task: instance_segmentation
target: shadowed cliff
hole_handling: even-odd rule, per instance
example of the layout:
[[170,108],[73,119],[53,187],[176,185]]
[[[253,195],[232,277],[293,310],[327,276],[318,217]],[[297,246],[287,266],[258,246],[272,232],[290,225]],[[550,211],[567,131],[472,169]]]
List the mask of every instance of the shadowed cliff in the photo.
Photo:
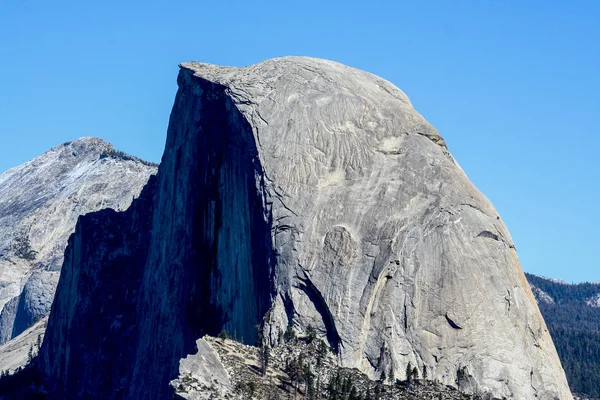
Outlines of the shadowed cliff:
[[56,398],[75,392],[86,398],[147,398],[152,394],[164,399],[169,393],[168,382],[177,374],[179,359],[194,351],[196,339],[205,334],[215,335],[224,330],[247,343],[256,343],[259,326],[269,307],[273,289],[270,238],[271,217],[262,190],[262,176],[250,127],[225,94],[222,86],[200,81],[196,87],[186,84],[180,76],[180,87],[171,117],[166,149],[157,178],[150,181],[139,198],[124,214],[106,210],[83,217],[70,241],[63,273],[42,352],[41,363],[48,385],[54,389]]

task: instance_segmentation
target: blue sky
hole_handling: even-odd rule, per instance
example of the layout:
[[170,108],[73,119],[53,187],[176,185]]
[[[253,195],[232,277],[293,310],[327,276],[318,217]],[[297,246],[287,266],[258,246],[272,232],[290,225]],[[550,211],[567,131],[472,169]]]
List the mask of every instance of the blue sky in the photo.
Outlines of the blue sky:
[[283,55],[307,55],[339,61],[380,75],[406,91],[415,106],[444,136],[454,156],[477,186],[491,199],[510,229],[525,271],[575,282],[600,280],[600,267],[596,251],[600,245],[600,214],[596,207],[600,193],[600,138],[597,117],[600,101],[600,1],[477,0],[403,1],[300,1],[62,1],[0,0],[0,171],[22,163],[57,144],[85,135],[98,136],[113,143],[117,148],[152,161],[159,161],[164,145],[168,117],[176,89],[177,63],[192,60],[240,66]]

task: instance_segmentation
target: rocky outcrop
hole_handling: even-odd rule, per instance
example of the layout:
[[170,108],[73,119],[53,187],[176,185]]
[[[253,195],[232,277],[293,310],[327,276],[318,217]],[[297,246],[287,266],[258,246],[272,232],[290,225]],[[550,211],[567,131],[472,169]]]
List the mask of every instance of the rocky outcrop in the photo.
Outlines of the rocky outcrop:
[[78,216],[105,208],[125,210],[139,193],[151,174],[156,172],[156,166],[114,150],[110,144],[98,138],[86,137],[57,146],[26,163],[0,174],[0,345],[18,335],[41,318],[48,315],[58,280],[68,237],[74,229]]
[[547,293],[532,284],[530,284],[532,291],[537,302],[543,302],[549,304],[554,304],[555,302],[553,298]]
[[[332,62],[300,57],[269,60],[247,68],[230,68],[198,63],[181,64],[179,88],[171,116],[165,151],[153,195],[144,195],[125,213],[103,212],[82,218],[71,240],[41,355],[42,372],[57,394],[78,393],[88,398],[169,398],[168,383],[178,375],[180,358],[196,352],[196,340],[204,334],[216,335],[224,330],[250,344],[261,340],[276,347],[286,331],[306,332],[311,326],[333,348],[340,366],[359,369],[373,379],[390,370],[401,380],[408,364],[429,371],[429,378],[468,392],[486,393],[497,398],[539,399],[572,398],[555,350],[519,263],[512,240],[492,204],[474,187],[449,152],[440,134],[415,111],[406,95],[382,78]],[[80,333],[94,331],[89,339]]]
[[594,296],[589,298],[586,300],[586,304],[591,307],[598,308],[600,308],[600,294],[598,294]]
[[454,388],[422,379],[414,379],[403,381],[387,378],[388,373],[383,379],[372,380],[358,370],[339,367],[337,358],[321,340],[312,340],[308,337],[290,340],[284,344],[267,350],[245,345],[235,340],[205,336],[197,341],[199,352],[181,360],[179,377],[171,382],[175,390],[175,400],[239,400],[258,399],[262,400],[303,398],[317,400],[334,399],[367,400],[481,400],[489,398],[461,393]]
[[0,371],[11,374],[18,369],[25,367],[38,352],[43,339],[47,323],[47,317],[44,317],[15,338],[0,346]]
[[[198,349],[196,354],[188,356],[180,361],[179,373],[179,377],[170,383],[180,397],[189,400],[204,400],[233,398],[233,394],[234,388],[231,382],[230,375],[226,369],[219,354],[210,343],[213,338],[206,337],[209,341],[208,343],[204,338],[196,340],[196,345]],[[241,356],[248,347],[240,343],[232,342],[236,344],[229,348],[237,359],[246,360]],[[250,361],[256,372],[261,370],[254,356]]]

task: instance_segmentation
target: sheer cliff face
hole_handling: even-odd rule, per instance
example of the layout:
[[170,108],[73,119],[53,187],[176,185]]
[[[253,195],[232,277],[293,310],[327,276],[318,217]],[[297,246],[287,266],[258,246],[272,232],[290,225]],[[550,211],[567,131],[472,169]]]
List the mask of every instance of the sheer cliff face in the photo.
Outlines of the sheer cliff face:
[[[449,153],[439,134],[412,107],[406,95],[390,83],[370,74],[328,61],[300,57],[274,59],[246,68],[219,67],[200,63],[181,64],[179,89],[169,124],[167,144],[156,183],[152,212],[140,199],[127,213],[138,212],[149,226],[148,238],[133,244],[126,222],[121,222],[117,240],[100,216],[97,224],[102,228],[88,241],[83,219],[69,250],[42,352],[44,375],[67,392],[128,398],[166,396],[168,382],[177,376],[178,359],[195,350],[195,341],[201,334],[217,334],[223,329],[251,344],[257,340],[256,325],[261,325],[261,336],[274,346],[287,329],[302,332],[314,326],[337,352],[341,365],[358,368],[375,378],[392,367],[397,378],[403,379],[408,362],[422,371],[426,367],[428,376],[466,391],[492,392],[496,397],[569,399],[571,398],[555,349],[521,270],[511,238],[493,206],[471,183]],[[102,298],[124,299],[122,292],[138,292],[137,305],[126,318],[137,321],[128,327],[128,339],[114,345],[130,367],[118,383],[106,375],[113,364],[109,350],[96,343],[107,357],[87,358],[73,353],[85,326],[78,318],[102,312],[103,325],[97,325],[98,341],[102,334],[117,337],[127,328],[114,331],[112,320],[121,312],[103,306]],[[126,288],[113,290],[96,276],[106,268],[136,269]],[[94,254],[104,248],[113,252],[135,252],[135,264],[130,259],[106,261],[112,253],[103,249],[91,278],[77,270],[88,270],[89,258],[78,258],[78,248]],[[88,370],[103,371],[109,383],[101,390],[96,382],[83,389]]]
[[206,91],[206,80],[225,87],[225,92],[251,126],[258,153],[272,223],[271,240],[276,257],[275,270],[277,292],[264,330],[273,343],[289,325],[301,331],[309,325],[319,327],[339,353],[342,364],[359,368],[375,377],[392,366],[398,378],[403,378],[407,363],[426,368],[430,377],[469,390],[492,391],[496,396],[570,398],[567,383],[551,340],[519,264],[512,239],[491,203],[476,189],[450,155],[441,136],[412,107],[406,95],[389,83],[373,75],[331,62],[305,58],[283,58],[242,69],[224,68],[198,63],[182,64],[183,86]]
[[18,335],[42,317],[48,315],[58,280],[68,237],[72,233],[79,215],[105,208],[124,210],[139,193],[151,174],[156,172],[156,167],[129,156],[118,155],[110,144],[97,138],[85,137],[56,147],[26,163],[0,174],[0,345]]
[[216,335],[225,330],[247,343],[257,343],[257,327],[268,310],[274,294],[271,241],[271,216],[256,144],[251,127],[221,85],[196,79],[182,72],[179,77],[180,86],[171,116],[166,147],[159,174],[159,183],[148,260],[143,280],[139,310],[140,341],[137,354],[131,398],[143,398],[149,393],[161,391],[178,370],[179,358],[195,349],[195,340],[203,334]]

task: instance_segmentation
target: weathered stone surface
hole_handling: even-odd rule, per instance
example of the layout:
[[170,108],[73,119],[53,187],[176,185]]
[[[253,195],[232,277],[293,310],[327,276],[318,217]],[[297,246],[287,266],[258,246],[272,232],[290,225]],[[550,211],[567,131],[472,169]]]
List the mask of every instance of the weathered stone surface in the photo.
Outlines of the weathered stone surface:
[[[64,393],[86,393],[87,398],[168,398],[168,383],[178,375],[180,358],[196,352],[196,338],[224,330],[250,344],[257,340],[256,324],[270,345],[277,345],[287,328],[302,332],[312,325],[330,343],[342,367],[356,367],[373,378],[392,368],[401,380],[408,364],[429,370],[429,378],[472,392],[489,393],[497,398],[539,399],[571,398],[558,357],[518,261],[511,237],[490,202],[475,188],[449,153],[441,136],[413,108],[405,94],[384,79],[333,62],[300,57],[269,60],[244,69],[193,63],[182,64],[178,91],[170,121],[166,147],[158,176],[154,200],[135,201],[127,213],[90,216],[82,221],[72,241],[54,305],[42,351],[42,373]],[[112,333],[111,323],[122,311],[104,305],[103,299],[133,306],[108,348],[99,339]],[[104,322],[93,325],[96,335],[84,344],[81,336],[100,312]],[[109,358],[116,351],[120,356],[120,374],[105,376],[117,362]],[[119,281],[114,269],[131,271],[134,277]],[[116,289],[99,278],[105,273],[120,283]],[[150,233],[141,240],[135,239],[145,228]],[[125,252],[124,260],[111,255]]]
[[197,340],[196,343],[198,350],[196,354],[188,356],[180,361],[179,373],[179,377],[171,382],[171,386],[175,388],[176,393],[182,398],[189,400],[220,399],[228,398],[233,390],[229,376],[218,354],[209,343],[202,338]]
[[39,347],[42,342],[47,324],[47,317],[44,317],[12,340],[0,346],[0,371],[6,371],[13,374],[17,368],[22,368],[31,361],[29,356],[30,352],[32,356],[38,355]]
[[331,62],[305,58],[283,58],[242,69],[224,68],[198,63],[182,64],[183,81],[201,99],[223,90],[250,124],[264,178],[264,189],[272,218],[272,240],[276,256],[277,292],[267,330],[273,343],[289,324],[302,331],[309,323],[325,332],[344,365],[357,367],[374,377],[391,364],[401,379],[407,363],[421,367],[426,365],[433,378],[471,390],[489,391],[498,396],[522,398],[570,398],[568,387],[551,340],[519,264],[512,239],[491,203],[477,190],[451,156],[439,134],[412,107],[407,97],[393,85],[373,75]]
[[157,168],[136,158],[115,151],[109,143],[97,138],[85,137],[56,147],[29,162],[0,174],[0,345],[18,335],[49,312],[58,280],[68,237],[73,232],[78,216],[104,208],[126,209],[139,193],[151,174],[156,172]]

